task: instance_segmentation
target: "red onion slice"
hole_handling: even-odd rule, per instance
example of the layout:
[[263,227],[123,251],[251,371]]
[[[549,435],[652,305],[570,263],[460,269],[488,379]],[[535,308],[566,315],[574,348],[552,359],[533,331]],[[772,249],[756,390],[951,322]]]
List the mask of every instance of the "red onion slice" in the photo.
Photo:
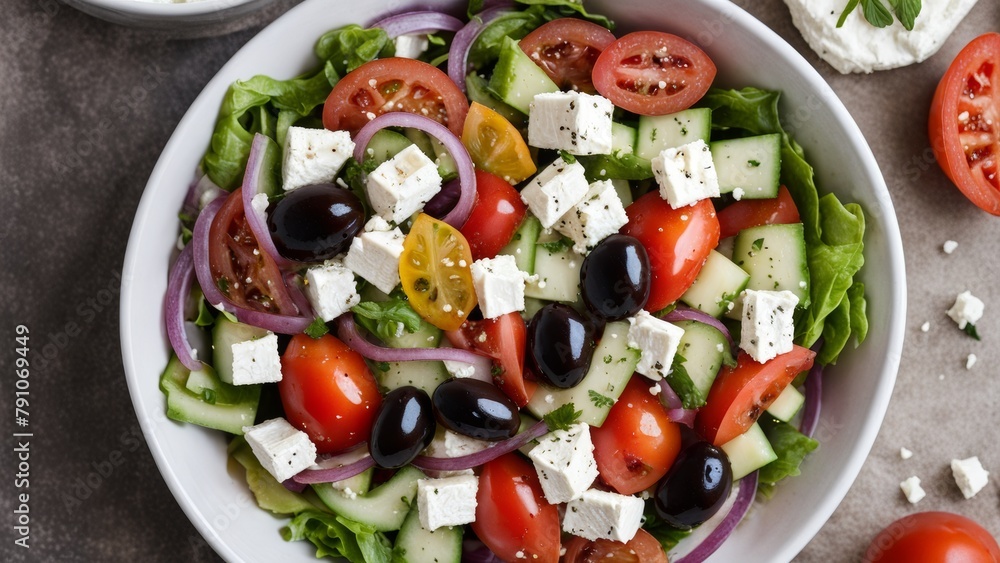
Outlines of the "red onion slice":
[[736,345],[727,327],[720,320],[697,309],[681,306],[678,307],[666,314],[663,319],[669,322],[685,320],[697,321],[717,329],[725,336],[729,343],[731,350],[736,350]]
[[438,458],[419,455],[411,463],[421,470],[430,471],[457,471],[477,467],[495,459],[505,454],[516,450],[528,443],[548,433],[549,429],[544,421],[538,421],[526,430],[508,439],[498,442],[483,450],[469,455],[450,458]]
[[476,196],[476,182],[473,162],[467,150],[458,137],[442,124],[424,116],[407,112],[396,111],[382,114],[365,125],[355,136],[355,145],[354,158],[359,162],[363,162],[369,141],[377,131],[387,127],[402,127],[418,129],[438,139],[453,158],[458,169],[461,192],[453,209],[446,215],[440,219],[456,228],[461,228],[471,212]]
[[[799,430],[803,434],[809,437],[812,437],[818,425],[821,410],[823,366],[818,362],[815,361],[805,381],[804,388],[804,393],[806,398]],[[821,348],[824,340],[820,339],[813,345],[812,350],[818,352]]]
[[667,415],[670,420],[687,426],[692,429],[697,413],[697,409],[685,409],[681,399],[665,380],[660,380],[656,385],[660,388],[659,395],[660,401],[667,410]]
[[254,197],[261,193],[261,179],[264,172],[263,165],[269,138],[257,132],[253,139],[243,181],[242,199],[247,222],[256,239],[261,250],[269,255],[280,269],[290,268],[294,263],[279,254],[273,242],[264,213],[257,210],[252,203]]
[[324,469],[307,469],[291,477],[295,482],[301,484],[307,484],[328,483],[340,481],[354,476],[374,466],[374,461],[369,454],[356,461],[341,466]]
[[361,333],[355,323],[351,313],[346,313],[338,318],[338,337],[351,348],[363,356],[374,361],[442,361],[446,360],[475,364],[479,364],[481,356],[473,352],[455,348],[388,348],[369,342]]
[[290,478],[282,482],[282,484],[287,490],[298,493],[302,493],[308,485],[301,483],[295,482],[294,478]]
[[401,35],[433,33],[439,31],[459,31],[464,25],[462,21],[450,15],[434,11],[414,11],[383,18],[369,27],[377,27],[383,29],[390,38],[394,39]]
[[203,363],[196,358],[196,353],[189,342],[185,327],[184,310],[184,304],[191,289],[194,271],[191,244],[182,250],[169,274],[166,296],[165,308],[166,326],[168,339],[179,361],[189,370],[196,371],[203,369]]
[[729,511],[717,527],[698,545],[688,554],[678,559],[673,563],[701,563],[709,557],[725,542],[748,512],[755,497],[757,486],[757,472],[753,472],[743,478],[738,482],[739,490],[735,492],[736,500]]
[[462,544],[462,554],[461,561],[464,563],[503,563],[503,561],[494,554],[487,546],[477,539],[469,538],[465,538]]
[[456,32],[449,50],[448,59],[448,75],[462,91],[466,92],[466,76],[471,70],[468,64],[468,56],[472,46],[485,26],[502,15],[514,11],[508,6],[496,6],[484,10],[475,16],[462,28]]

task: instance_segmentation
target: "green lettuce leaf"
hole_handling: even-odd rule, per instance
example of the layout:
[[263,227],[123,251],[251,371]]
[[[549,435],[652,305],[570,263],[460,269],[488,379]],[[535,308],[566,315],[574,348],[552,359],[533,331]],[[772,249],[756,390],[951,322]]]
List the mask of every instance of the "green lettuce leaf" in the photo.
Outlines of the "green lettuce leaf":
[[691,531],[680,530],[671,526],[659,517],[655,509],[655,505],[651,499],[646,502],[643,517],[643,529],[652,535],[660,544],[665,552],[669,552],[673,548],[682,540],[689,535]]
[[406,332],[413,333],[421,328],[423,321],[419,315],[412,309],[407,300],[398,295],[392,295],[389,300],[381,302],[371,301],[363,301],[352,308],[356,321],[369,331],[376,335],[379,339],[388,344],[396,340],[400,334],[400,324]]
[[769,498],[773,493],[774,485],[785,478],[800,475],[800,464],[806,456],[818,447],[818,442],[804,435],[788,423],[780,421],[769,415],[765,414],[758,421],[773,449],[777,455],[777,459],[761,468],[758,472],[759,483],[757,491]]
[[322,61],[329,61],[340,77],[368,62],[376,58],[392,57],[395,53],[395,45],[382,28],[375,28],[365,29],[355,23],[330,31],[321,36],[315,47],[316,56]]
[[500,49],[506,36],[519,40],[547,21],[545,6],[532,6],[524,10],[509,12],[498,17],[485,27],[471,46],[467,60],[469,65],[476,69],[485,68],[492,65],[498,60]]
[[583,0],[516,0],[516,2],[526,5],[542,5],[554,9],[559,12],[560,16],[564,17],[576,15],[610,29],[614,29],[614,23],[609,19],[602,15],[589,13],[583,5]]
[[230,456],[244,467],[248,486],[256,500],[259,507],[277,514],[293,514],[303,511],[316,509],[305,497],[286,488],[264,469],[243,436],[236,436],[231,443],[228,450]]
[[857,345],[864,341],[867,335],[869,326],[866,311],[866,300],[864,294],[865,287],[863,283],[856,280],[849,290],[847,296],[851,302],[850,315],[850,330],[855,336]]
[[281,532],[283,538],[287,541],[309,540],[317,549],[316,558],[343,557],[354,563],[390,563],[392,559],[392,550],[388,539],[372,527],[352,521],[342,517],[323,513],[315,510],[308,510],[297,514]]

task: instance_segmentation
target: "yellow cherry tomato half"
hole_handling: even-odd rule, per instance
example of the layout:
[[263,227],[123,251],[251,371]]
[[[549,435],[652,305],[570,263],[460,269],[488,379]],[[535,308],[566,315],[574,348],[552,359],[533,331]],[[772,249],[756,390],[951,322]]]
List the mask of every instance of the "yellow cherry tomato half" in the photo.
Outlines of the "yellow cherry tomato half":
[[466,117],[461,139],[477,168],[494,174],[513,184],[517,184],[535,173],[537,169],[526,143],[519,130],[497,112],[477,102],[473,102]]

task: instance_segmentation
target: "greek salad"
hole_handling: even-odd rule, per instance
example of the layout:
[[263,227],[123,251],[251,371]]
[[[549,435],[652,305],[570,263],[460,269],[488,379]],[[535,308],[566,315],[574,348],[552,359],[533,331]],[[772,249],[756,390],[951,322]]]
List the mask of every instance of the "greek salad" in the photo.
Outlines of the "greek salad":
[[854,277],[863,264],[864,214],[858,205],[819,194],[803,150],[781,127],[777,91],[713,88],[716,65],[696,44],[662,31],[614,32],[613,23],[572,0],[524,0],[488,3],[472,0],[466,16],[418,10],[332,30],[317,39],[315,71],[286,81],[260,75],[232,84],[223,102],[209,148],[180,213],[179,255],[171,271],[165,303],[168,337],[174,352],[160,380],[169,418],[229,433],[229,454],[246,469],[247,483],[261,508],[290,518],[281,535],[315,544],[317,556],[361,561],[591,561],[628,555],[645,561],[701,561],[711,555],[738,524],[758,494],[768,496],[819,444],[810,437],[819,417],[822,368],[867,334],[864,285]]

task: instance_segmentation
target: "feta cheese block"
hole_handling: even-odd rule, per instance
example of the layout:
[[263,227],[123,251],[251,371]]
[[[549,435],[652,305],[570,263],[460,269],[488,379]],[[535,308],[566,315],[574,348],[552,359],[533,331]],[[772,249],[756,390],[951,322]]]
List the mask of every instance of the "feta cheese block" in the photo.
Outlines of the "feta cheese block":
[[316,448],[305,432],[295,429],[285,418],[275,418],[251,427],[243,427],[244,437],[262,466],[280,483],[313,465],[316,460]]
[[537,445],[527,454],[532,461],[539,478],[546,500],[552,505],[571,501],[580,497],[586,492],[599,474],[593,452],[594,448],[588,424],[575,424],[566,429],[554,431],[540,438]]
[[536,94],[529,106],[528,144],[535,147],[547,149],[562,150],[574,155],[587,155],[610,154],[612,149],[612,116],[614,107],[610,100],[598,95],[592,95],[576,91],[543,93]]
[[232,365],[232,384],[237,385],[244,385],[275,382],[281,381],[282,375],[277,336],[273,333],[269,333],[261,338],[233,343],[231,347],[233,360]]
[[957,323],[959,328],[964,330],[968,324],[975,324],[983,316],[984,310],[984,303],[968,291],[965,291],[957,295],[954,305],[947,312],[948,316]]
[[673,209],[691,205],[703,199],[720,196],[719,180],[709,147],[703,140],[699,139],[679,147],[667,148],[651,160],[652,171],[659,187],[660,196],[668,202]]
[[555,226],[556,230],[574,241],[573,251],[586,255],[603,239],[618,232],[628,221],[628,216],[613,184],[609,179],[592,183],[583,199],[558,220]]
[[315,312],[325,322],[329,322],[347,311],[360,302],[360,296],[357,292],[357,285],[353,272],[345,266],[342,261],[334,259],[326,262],[321,266],[312,267],[307,270],[305,278],[305,292]]
[[916,504],[927,495],[920,485],[920,479],[915,476],[911,476],[911,477],[901,482],[900,487],[904,495],[911,504]]
[[757,362],[763,363],[779,355],[792,350],[794,333],[793,316],[795,308],[798,303],[798,297],[790,291],[748,290],[743,291],[741,295],[742,305],[741,334],[740,348],[746,352]]
[[485,258],[475,261],[471,266],[471,271],[473,282],[483,316],[490,319],[498,317],[505,314],[524,310],[525,305],[524,296],[527,274],[518,269],[514,256],[499,255],[494,258]]
[[570,501],[567,505],[562,525],[565,532],[591,540],[604,539],[621,542],[628,542],[635,536],[641,524],[644,506],[643,500],[637,497],[590,489],[583,493],[580,498]]
[[791,13],[793,23],[813,50],[840,73],[863,72],[896,68],[923,61],[935,53],[974,5],[977,0],[942,0],[924,1],[911,31],[907,31],[896,18],[889,27],[876,28],[865,20],[861,4],[848,16],[841,28],[835,27],[847,3],[843,0],[784,0]]
[[287,191],[307,185],[332,182],[347,159],[352,157],[355,146],[348,131],[334,131],[291,126],[287,131],[283,155],[282,180],[283,189]]
[[989,473],[983,467],[977,455],[963,460],[953,459],[951,465],[953,476],[965,499],[971,498],[975,495],[987,485]]
[[404,235],[398,227],[382,231],[381,226],[390,226],[382,218],[376,216],[366,224],[365,230],[353,239],[348,253],[344,259],[344,265],[355,274],[366,280],[385,294],[390,294],[400,282],[398,263],[403,250]]
[[640,358],[635,370],[641,374],[655,380],[661,379],[669,373],[681,339],[685,331],[679,327],[652,315],[646,311],[640,311],[633,317],[629,318],[630,327],[627,335],[629,347],[640,350]]
[[437,165],[415,145],[410,145],[379,166],[368,176],[366,187],[369,201],[375,213],[387,221],[400,224],[423,207],[425,203],[440,191],[442,182]]
[[437,479],[420,479],[417,483],[417,499],[420,522],[423,528],[432,531],[444,526],[457,526],[474,522],[477,503],[478,477],[474,475],[459,475]]
[[397,36],[394,40],[395,52],[394,56],[403,58],[416,59],[420,57],[429,47],[429,41],[426,34],[405,34]]
[[589,184],[585,176],[585,168],[578,162],[568,163],[561,159],[557,159],[533,178],[520,192],[522,200],[545,229],[551,229],[560,218],[582,200],[589,190]]

